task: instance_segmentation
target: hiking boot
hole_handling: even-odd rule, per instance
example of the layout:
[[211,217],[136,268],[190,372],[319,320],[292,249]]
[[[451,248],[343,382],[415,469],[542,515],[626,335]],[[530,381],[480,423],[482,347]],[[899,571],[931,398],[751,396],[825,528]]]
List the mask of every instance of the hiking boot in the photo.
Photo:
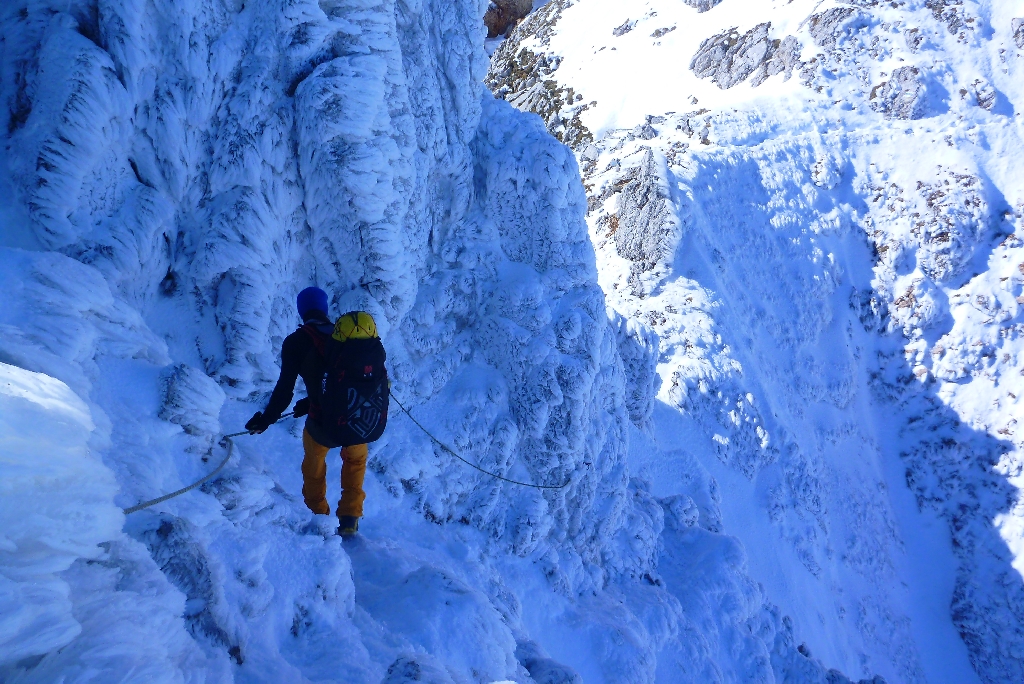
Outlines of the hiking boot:
[[350,537],[354,535],[358,532],[358,522],[359,518],[354,516],[338,516],[339,521],[338,534],[343,537]]

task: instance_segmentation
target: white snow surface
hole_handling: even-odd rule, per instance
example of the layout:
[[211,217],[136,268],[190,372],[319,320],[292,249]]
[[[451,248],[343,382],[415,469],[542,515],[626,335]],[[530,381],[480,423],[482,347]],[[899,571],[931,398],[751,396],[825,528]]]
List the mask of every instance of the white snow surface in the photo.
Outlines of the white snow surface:
[[[558,57],[557,80],[583,97],[541,121],[485,91],[484,0],[9,0],[0,9],[0,410],[0,680],[12,682],[536,682],[842,682],[879,675],[889,682],[1019,681],[1024,630],[1020,445],[1014,442],[1024,253],[1024,188],[1012,160],[1021,158],[1022,69],[1012,2],[795,3],[727,0],[700,13],[691,1],[551,0],[534,11],[550,30],[534,36],[527,20],[508,43]],[[241,437],[223,474],[194,492],[124,517],[119,510],[198,480],[224,458],[225,442],[265,400],[276,376],[280,341],[295,328],[294,293],[314,283],[331,293],[332,314],[362,307],[377,316],[398,398],[434,433],[478,465],[515,479],[568,487],[541,491],[498,482],[460,464],[395,410],[384,438],[371,446],[361,538],[342,544],[329,516],[312,516],[301,501],[301,423],[286,419],[260,437]],[[801,67],[724,90],[688,68],[705,37],[771,20],[771,37],[799,39]],[[848,9],[833,31],[810,36],[809,14]],[[337,500],[338,456],[330,455],[328,500]],[[572,150],[551,137],[551,132],[585,131]]]

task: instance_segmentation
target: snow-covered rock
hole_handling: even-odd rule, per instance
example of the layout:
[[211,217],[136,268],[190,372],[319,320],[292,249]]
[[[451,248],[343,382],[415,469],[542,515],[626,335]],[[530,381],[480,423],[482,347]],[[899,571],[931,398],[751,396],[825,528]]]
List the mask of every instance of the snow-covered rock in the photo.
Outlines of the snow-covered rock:
[[873,109],[884,114],[888,117],[906,120],[920,119],[925,115],[926,89],[921,79],[921,73],[918,68],[907,66],[894,70],[889,80],[878,85],[872,90],[871,105]]
[[[19,492],[56,481],[53,500],[0,549],[5,591],[0,666],[3,680],[461,682],[850,681],[1018,681],[1024,537],[1017,430],[1024,195],[1009,163],[1021,153],[1019,22],[1006,4],[979,0],[875,3],[551,0],[522,20],[486,66],[483,0],[274,0],[266,3],[129,0],[13,0],[0,9],[0,121],[6,134],[0,157],[0,359],[95,425],[34,401],[1,412],[4,440],[53,440],[51,461],[12,450]],[[388,349],[394,394],[433,438],[396,407],[385,437],[371,446],[362,539],[342,545],[329,518],[311,515],[300,501],[300,423],[287,419],[261,436],[220,442],[259,408],[276,376],[279,344],[295,326],[293,295],[311,283],[330,291],[332,311],[371,310]],[[118,510],[199,480],[230,452],[222,475],[186,495],[121,519]],[[25,520],[32,496],[4,498],[3,520]],[[493,474],[554,489],[525,488],[468,468],[448,448]]]

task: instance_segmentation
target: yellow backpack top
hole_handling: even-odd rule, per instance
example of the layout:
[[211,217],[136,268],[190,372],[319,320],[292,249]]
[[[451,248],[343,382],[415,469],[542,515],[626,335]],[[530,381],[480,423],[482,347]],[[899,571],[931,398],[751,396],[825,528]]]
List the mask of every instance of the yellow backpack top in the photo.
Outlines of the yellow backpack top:
[[337,320],[332,337],[339,342],[344,342],[354,339],[374,339],[378,337],[375,321],[369,313],[362,311],[354,311],[345,314]]

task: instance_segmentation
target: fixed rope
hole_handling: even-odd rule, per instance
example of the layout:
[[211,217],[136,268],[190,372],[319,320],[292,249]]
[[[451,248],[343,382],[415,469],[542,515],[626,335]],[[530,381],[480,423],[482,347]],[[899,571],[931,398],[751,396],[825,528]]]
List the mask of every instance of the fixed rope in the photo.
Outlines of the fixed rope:
[[513,480],[488,471],[473,463],[464,458],[444,443],[437,438],[420,423],[402,403],[392,394],[391,398],[419,429],[425,433],[431,440],[445,451],[464,463],[478,471],[491,477],[512,484],[532,488],[558,490],[565,488],[571,483],[571,479],[560,485],[541,485]]
[[[393,394],[391,398],[419,429],[425,433],[431,440],[446,452],[472,468],[492,478],[515,485],[539,489],[559,490],[565,488],[571,483],[571,479],[560,485],[542,485],[514,480],[486,470],[466,459],[427,430]],[[242,431],[223,436],[223,440],[227,442],[228,447],[226,456],[216,468],[204,477],[183,488],[157,498],[143,502],[122,510],[127,515],[152,506],[184,494],[200,486],[215,477],[226,465],[233,454],[234,448],[233,438],[251,433],[247,431]],[[289,413],[280,417],[284,418],[294,414]]]
[[[173,492],[151,500],[143,502],[129,508],[123,509],[124,514],[127,515],[179,496],[188,492],[200,486],[210,480],[222,470],[228,462],[233,454],[234,446],[233,438],[251,433],[247,431],[242,431],[223,436],[223,440],[227,442],[228,446],[227,455],[215,469],[201,479],[183,488]],[[280,416],[283,418],[293,415],[292,412]]]

